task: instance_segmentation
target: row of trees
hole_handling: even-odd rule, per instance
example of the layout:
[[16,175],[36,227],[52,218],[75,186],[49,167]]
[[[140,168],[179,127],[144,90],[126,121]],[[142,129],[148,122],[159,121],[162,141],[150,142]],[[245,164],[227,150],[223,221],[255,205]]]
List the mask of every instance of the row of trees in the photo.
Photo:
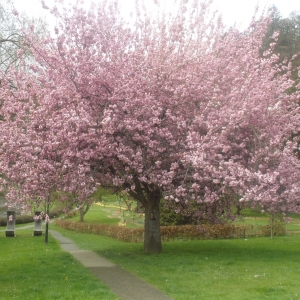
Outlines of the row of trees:
[[[231,207],[245,204],[273,212],[299,211],[299,193],[300,165],[297,157],[299,118],[298,110],[299,86],[291,78],[292,66],[273,53],[279,36],[272,35],[270,46],[261,55],[261,46],[271,21],[269,17],[255,16],[247,29],[241,33],[236,27],[225,31],[220,18],[210,12],[210,1],[176,1],[177,12],[164,13],[159,5],[156,12],[152,14],[137,3],[131,22],[123,18],[116,3],[106,0],[85,10],[79,2],[67,9],[57,5],[49,10],[57,19],[54,36],[46,32],[42,35],[36,35],[34,25],[24,29],[25,49],[33,55],[30,62],[19,52],[19,68],[12,67],[1,73],[0,93],[2,122],[0,128],[2,186],[6,187],[8,200],[21,203],[24,207],[43,200],[50,204],[53,193],[59,191],[76,195],[78,205],[90,197],[97,184],[120,191],[124,190],[145,207],[145,227],[144,250],[149,253],[162,251],[159,208],[162,198],[177,204],[177,210],[189,212],[189,202],[197,207],[198,218],[212,221],[216,218],[230,219],[234,213]],[[285,92],[291,87],[295,89],[294,93]]]

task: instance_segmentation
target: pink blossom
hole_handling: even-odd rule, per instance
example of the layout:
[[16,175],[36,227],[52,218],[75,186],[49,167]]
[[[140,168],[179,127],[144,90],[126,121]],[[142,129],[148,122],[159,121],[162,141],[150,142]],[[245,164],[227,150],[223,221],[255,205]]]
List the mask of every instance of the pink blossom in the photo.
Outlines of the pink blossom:
[[46,223],[50,223],[50,219],[48,215],[46,213],[45,217],[45,221]]
[[18,16],[19,14],[17,10],[15,9],[12,10],[13,15]]
[[[281,65],[272,44],[262,58],[260,54],[261,44],[269,24],[269,17],[255,16],[249,27],[242,32],[234,27],[226,31],[217,15],[209,14],[209,2],[193,1],[194,12],[186,11],[184,18],[180,11],[173,11],[169,19],[157,6],[160,17],[153,18],[149,12],[137,7],[135,26],[127,23],[109,0],[88,10],[77,5],[64,12],[64,7],[58,4],[55,14],[59,34],[54,37],[46,32],[38,38],[29,28],[26,37],[33,56],[30,71],[10,69],[1,74],[0,100],[4,98],[0,113],[6,121],[1,123],[0,132],[1,155],[0,170],[5,176],[8,202],[23,205],[24,209],[50,206],[58,194],[63,195],[58,201],[65,203],[72,200],[64,195],[73,194],[73,206],[89,202],[96,186],[113,187],[116,191],[125,190],[135,199],[143,204],[147,212],[158,207],[160,200],[166,196],[169,204],[175,204],[177,211],[189,214],[189,202],[197,207],[197,216],[210,222],[233,217],[233,205],[259,207],[268,212],[300,211],[300,162],[294,154],[298,145],[297,134],[292,138],[290,133],[299,133],[299,87],[293,95],[285,93],[288,88],[297,85],[283,71],[291,72],[291,64]],[[17,87],[12,90],[11,82]]]

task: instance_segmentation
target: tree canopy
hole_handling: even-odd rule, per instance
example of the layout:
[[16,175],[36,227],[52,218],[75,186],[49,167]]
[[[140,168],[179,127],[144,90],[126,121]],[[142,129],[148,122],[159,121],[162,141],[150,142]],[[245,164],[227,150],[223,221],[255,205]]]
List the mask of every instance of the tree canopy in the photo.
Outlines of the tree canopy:
[[[299,83],[293,94],[285,93],[294,83],[290,76],[291,66],[274,53],[278,36],[274,33],[269,47],[261,54],[261,45],[271,19],[256,15],[247,29],[241,33],[236,27],[225,31],[220,17],[210,12],[210,1],[178,1],[178,9],[168,14],[157,8],[157,14],[151,14],[138,3],[131,23],[123,18],[116,3],[106,0],[86,10],[78,3],[66,9],[58,5],[48,10],[57,18],[56,35],[36,36],[32,26],[26,30],[26,42],[34,58],[27,70],[10,68],[6,74],[1,74],[0,98],[2,102],[1,111],[5,119],[1,124],[1,171],[5,176],[4,184],[9,186],[8,198],[26,203],[27,199],[46,198],[52,190],[80,191],[83,198],[88,196],[94,183],[120,190],[125,190],[145,207],[145,236],[144,251],[159,253],[162,249],[159,228],[159,203],[162,198],[184,204],[192,201],[197,204],[199,217],[208,220],[218,217],[231,218],[233,205],[243,202],[273,212],[299,211],[299,161],[295,153],[298,148],[298,138],[292,134],[298,132],[299,122],[297,101],[299,101]],[[225,197],[229,192],[240,196],[227,201]]]

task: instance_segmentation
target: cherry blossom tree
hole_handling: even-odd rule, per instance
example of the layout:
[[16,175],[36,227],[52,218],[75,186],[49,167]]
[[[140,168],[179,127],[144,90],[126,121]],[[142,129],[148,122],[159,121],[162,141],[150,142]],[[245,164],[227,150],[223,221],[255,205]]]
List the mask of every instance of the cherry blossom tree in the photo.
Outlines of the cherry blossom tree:
[[[151,253],[162,251],[159,204],[162,198],[182,204],[193,201],[197,205],[199,217],[207,220],[217,217],[231,218],[231,205],[242,203],[269,210],[298,212],[299,179],[299,161],[294,153],[298,148],[298,140],[291,134],[299,132],[298,108],[299,92],[289,95],[285,92],[293,83],[289,78],[289,63],[279,63],[273,51],[277,38],[275,33],[269,49],[260,55],[261,44],[269,23],[269,17],[254,17],[248,28],[241,33],[236,27],[225,31],[219,16],[210,11],[210,1],[174,1],[174,12],[169,13],[162,10],[158,1],[153,13],[138,4],[130,22],[123,18],[116,3],[107,0],[86,10],[79,3],[66,9],[58,5],[50,9],[44,5],[57,19],[56,36],[37,37],[32,34],[33,28],[25,33],[35,60],[28,68],[29,72],[12,70],[2,75],[0,95],[3,103],[1,109],[5,118],[1,131],[1,171],[13,184],[18,176],[18,166],[29,157],[30,165],[36,159],[38,175],[46,177],[58,189],[75,189],[86,180],[125,191],[145,207],[144,251]],[[26,176],[20,176],[26,184],[18,185],[19,190],[25,187],[34,192],[34,180],[25,163]],[[228,193],[240,195],[226,200]],[[16,150],[22,143],[22,150]]]
[[[66,207],[77,205],[79,209],[90,205],[90,198],[95,190],[95,182],[89,167],[84,165],[74,157],[71,164],[67,158],[62,156],[69,144],[62,141],[57,135],[57,131],[50,133],[50,127],[57,124],[58,113],[54,118],[46,109],[48,99],[43,99],[47,102],[42,103],[41,99],[45,96],[35,75],[30,72],[11,69],[6,74],[1,81],[2,116],[3,120],[0,128],[2,136],[1,145],[1,161],[2,185],[5,192],[8,205],[21,207],[23,212],[30,212],[34,209],[43,209],[46,213],[46,219],[49,214],[49,210],[55,201],[61,200]],[[46,230],[45,241],[48,242],[48,223],[46,223]],[[65,197],[66,193],[74,195],[72,204],[69,197]],[[24,60],[23,70],[28,69]],[[70,117],[67,122],[71,122]]]

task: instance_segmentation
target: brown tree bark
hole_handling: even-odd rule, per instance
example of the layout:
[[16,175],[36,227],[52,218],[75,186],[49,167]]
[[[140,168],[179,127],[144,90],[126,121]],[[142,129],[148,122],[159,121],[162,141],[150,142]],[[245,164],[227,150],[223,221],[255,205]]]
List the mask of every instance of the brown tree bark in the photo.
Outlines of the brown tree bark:
[[151,197],[147,202],[145,206],[145,214],[144,237],[144,252],[149,253],[158,253],[162,252],[162,246],[160,228],[160,209],[159,205],[160,201],[160,194],[157,198],[155,197]]
[[[158,253],[162,252],[162,245],[160,229],[160,202],[162,198],[162,194],[160,189],[151,188],[146,184],[141,185],[140,182],[136,181],[134,186],[136,187],[135,191],[129,190],[129,195],[142,204],[145,210],[144,235],[144,252],[149,253]],[[125,185],[124,188],[128,188]]]
[[80,215],[80,222],[83,222],[84,220],[84,216],[88,211],[90,207],[90,204],[85,203],[87,204],[83,205],[83,207],[81,207],[79,211]]

